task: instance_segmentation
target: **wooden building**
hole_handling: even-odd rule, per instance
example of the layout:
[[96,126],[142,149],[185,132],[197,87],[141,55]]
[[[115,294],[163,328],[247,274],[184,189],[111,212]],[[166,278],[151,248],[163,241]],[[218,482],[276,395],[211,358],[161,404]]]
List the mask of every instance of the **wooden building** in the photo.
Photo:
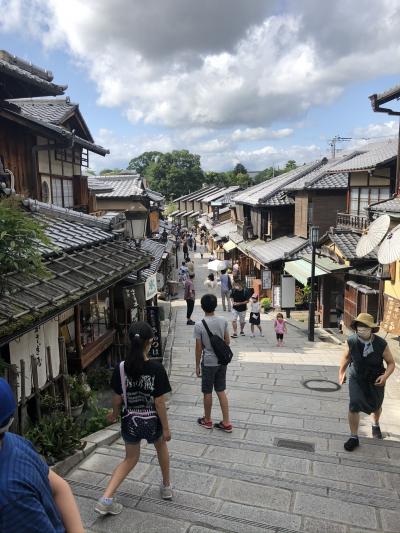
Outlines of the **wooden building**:
[[[33,68],[21,60],[16,63],[6,54],[6,59],[0,59],[0,70],[5,77],[5,84],[8,90],[6,97],[0,100],[0,158],[12,177],[13,187],[18,193],[44,202],[88,212],[90,203],[86,176],[83,175],[83,168],[89,165],[89,152],[105,156],[109,151],[95,144],[77,104],[71,103],[68,97],[60,98],[48,98],[63,93],[66,87],[57,86],[48,81],[48,75],[41,69]],[[12,85],[13,76],[18,80],[17,86]]]

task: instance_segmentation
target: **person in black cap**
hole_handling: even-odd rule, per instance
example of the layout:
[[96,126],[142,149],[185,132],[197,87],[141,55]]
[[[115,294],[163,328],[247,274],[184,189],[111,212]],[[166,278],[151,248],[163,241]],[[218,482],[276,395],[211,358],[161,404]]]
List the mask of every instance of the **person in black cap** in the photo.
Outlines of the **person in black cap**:
[[0,532],[12,533],[85,533],[77,505],[68,483],[50,469],[34,449],[31,443],[22,437],[8,432],[13,420],[14,414],[17,408],[13,393],[9,385],[4,379],[0,377]]
[[360,419],[360,412],[371,414],[373,418],[372,431],[373,438],[382,439],[382,434],[380,429],[379,420],[382,410],[382,405],[384,397],[384,387],[387,380],[395,368],[395,362],[386,341],[375,334],[379,329],[379,325],[375,323],[373,317],[367,313],[361,313],[352,321],[351,328],[356,332],[347,339],[347,346],[340,363],[338,383],[343,384],[346,379],[346,370],[349,366],[349,394],[350,398],[348,418],[351,434],[349,439],[343,444],[346,451],[352,451],[359,446],[358,430]]

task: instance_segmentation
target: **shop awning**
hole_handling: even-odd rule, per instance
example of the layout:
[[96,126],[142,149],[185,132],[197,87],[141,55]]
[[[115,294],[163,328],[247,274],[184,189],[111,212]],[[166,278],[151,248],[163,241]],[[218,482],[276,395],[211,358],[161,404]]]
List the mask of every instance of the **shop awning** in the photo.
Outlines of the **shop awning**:
[[[284,270],[302,284],[304,285],[308,284],[308,280],[311,276],[311,260],[303,259],[298,259],[298,260],[287,262],[285,263]],[[327,258],[319,258],[316,260],[315,273],[316,277],[322,276],[341,270],[345,270],[350,268],[344,265],[341,265]]]
[[227,241],[229,242],[224,243],[223,247],[225,251],[229,252],[236,248],[238,246],[231,240]]
[[188,218],[193,218],[199,215],[200,213],[200,211],[196,211],[194,212],[188,216],[190,217]]

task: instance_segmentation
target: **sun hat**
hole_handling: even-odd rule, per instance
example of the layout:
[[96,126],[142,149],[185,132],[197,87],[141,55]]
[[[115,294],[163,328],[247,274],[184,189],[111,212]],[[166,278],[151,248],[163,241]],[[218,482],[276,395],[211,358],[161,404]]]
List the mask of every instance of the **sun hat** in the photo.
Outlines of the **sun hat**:
[[374,322],[374,320],[373,316],[367,313],[360,313],[351,323],[350,327],[354,330],[356,329],[357,324],[358,324],[371,328],[373,332],[378,332],[380,328],[378,324]]
[[7,425],[7,424],[16,411],[16,402],[11,388],[6,380],[0,377],[0,429]]

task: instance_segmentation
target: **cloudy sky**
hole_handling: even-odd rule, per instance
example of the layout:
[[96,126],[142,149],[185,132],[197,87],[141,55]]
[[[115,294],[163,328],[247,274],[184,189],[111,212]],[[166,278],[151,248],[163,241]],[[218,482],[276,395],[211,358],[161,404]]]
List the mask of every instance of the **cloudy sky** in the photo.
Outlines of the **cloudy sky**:
[[166,151],[185,148],[201,155],[203,168],[207,170],[227,170],[240,161],[250,170],[260,170],[273,164],[280,165],[290,158],[302,163],[329,153],[329,139],[336,135],[353,138],[353,144],[364,138],[382,139],[397,132],[396,122],[386,115],[373,113],[367,96],[400,83],[400,3],[396,0],[336,0],[332,2],[316,0],[1,0],[0,40],[2,48],[53,71],[56,83],[68,84],[68,94],[80,107],[96,141],[112,151],[107,158],[92,157],[91,165],[97,169],[127,165],[129,159],[147,150]]

